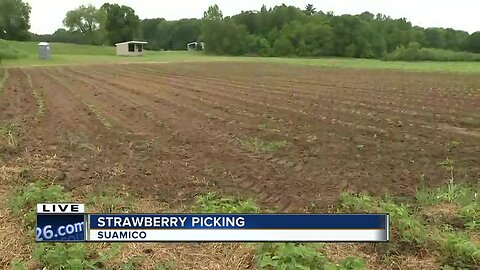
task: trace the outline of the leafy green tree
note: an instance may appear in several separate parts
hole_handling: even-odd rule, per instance
[[[150,43],[146,44],[149,49],[158,50],[162,49],[161,45],[160,45],[162,38],[167,38],[159,35],[157,30],[160,24],[166,22],[166,20],[162,18],[157,18],[155,19],[146,19],[141,21],[141,29],[143,36],[144,39]]]
[[[356,57],[357,49],[355,45],[355,44],[351,43],[353,44],[348,45],[345,49],[345,53],[344,56],[351,57]]]
[[[410,31],[410,39],[412,42],[416,42],[423,46],[426,46],[426,41],[425,32],[423,28],[416,26],[417,27],[413,27]]]
[[[274,28],[281,29],[286,25],[291,22],[296,20],[300,22],[305,22],[308,17],[302,10],[296,7],[292,6],[286,6],[284,3],[283,5],[274,7],[270,12],[269,21],[269,26],[268,24],[269,30]]]
[[[292,44],[289,38],[285,36],[282,36],[276,40],[273,45],[273,52],[274,56],[290,56],[294,54],[295,53],[295,49]]]
[[[248,53],[248,45],[251,44],[251,39],[244,25],[238,25],[229,20],[217,21],[219,20],[211,20],[204,23],[202,30],[203,41],[205,42],[205,49],[207,53],[221,54],[240,55]]]
[[[469,35],[467,32],[463,31],[458,31],[451,28],[448,28],[443,30],[445,42],[445,48],[447,49],[456,51],[461,50],[465,42]]]
[[[147,19],[142,21],[141,26],[143,34],[143,38],[149,42],[148,47],[149,49],[158,50],[186,50],[186,45],[187,43],[200,40],[202,24],[202,20],[196,19],[184,19],[176,21],[166,21],[163,19]]]
[[[411,36],[410,31],[412,27],[411,23],[404,19],[397,19],[393,20],[387,17],[382,23],[383,25],[385,38],[387,45],[387,51],[390,52],[394,50],[400,46],[407,46],[410,41]]]
[[[299,47],[297,49],[297,54],[301,56],[324,56],[332,54],[334,49],[333,34],[332,28],[327,24],[319,24],[311,22],[302,26],[301,35],[301,39],[299,43]]]
[[[203,19],[206,20],[215,21],[219,21],[223,20],[223,14],[219,7],[215,3],[215,5],[209,7],[207,11],[204,12],[204,14]]]
[[[166,22],[161,22],[157,27],[155,38],[156,42],[158,42],[159,49],[164,50],[172,50],[173,46],[173,42],[174,42],[172,38],[173,36],[174,27],[176,23],[177,22],[173,22],[165,21]]]
[[[480,53],[480,31],[476,31],[478,32],[473,33],[467,38],[465,43],[465,47],[468,51],[476,53]]]
[[[269,42],[266,38],[259,36],[252,36],[251,41],[248,52],[251,54],[257,54],[261,56],[272,56],[273,52],[271,46]]]
[[[367,12],[363,12],[363,13],[359,15],[359,18],[365,21],[371,22],[372,21],[375,19],[375,15],[371,14],[373,13]]]
[[[85,6],[83,5],[74,10],[68,11],[62,23],[72,32],[78,31],[84,36],[88,43],[97,44],[103,43],[103,38],[99,32],[101,25],[103,21],[103,13],[92,5]]]
[[[168,49],[179,50],[185,50],[188,42],[198,41],[201,33],[201,21],[197,19],[182,19],[173,23],[173,28],[171,32],[171,48]]]
[[[56,30],[53,34],[41,35],[32,34],[30,39],[35,41],[44,42],[57,42],[66,43],[85,44],[89,44],[89,41],[85,39],[85,36],[81,34],[81,33],[77,31],[73,32],[72,31],[68,31],[65,29],[61,28],[57,30]]]
[[[26,3],[21,0],[0,0],[0,39],[19,40],[26,40],[29,38],[30,20],[30,16],[31,8],[28,3]]]
[[[427,47],[436,48],[445,48],[445,38],[444,34],[442,30],[438,28],[427,28],[425,32],[426,44]]]
[[[193,41],[204,41],[207,53],[240,55],[245,54],[268,56],[337,56],[386,59],[391,60],[404,58],[413,60],[434,59],[477,59],[473,56],[460,54],[453,56],[450,52],[439,49],[479,51],[479,33],[469,35],[465,32],[451,29],[433,28],[426,29],[414,26],[405,18],[393,19],[386,15],[364,12],[358,15],[335,15],[331,12],[325,13],[318,11],[311,5],[307,5],[303,10],[293,6],[281,5],[268,9],[264,4],[259,11],[245,11],[231,17],[224,17],[219,7],[215,5],[209,7],[201,20],[191,19],[172,21],[166,21],[162,19],[149,19],[141,22],[142,35],[149,41],[150,48],[161,50],[184,50],[186,43]]]
[[[108,36],[108,40],[111,45],[116,44],[114,43],[122,42],[134,39],[140,35],[140,18],[136,15],[134,10],[130,7],[122,5],[105,3],[101,8],[106,14],[105,27]]]
[[[260,21],[260,17],[256,12],[252,11],[243,11],[239,14],[234,16],[232,16],[232,20],[237,24],[244,25],[249,33],[254,34],[259,34],[261,29]]]
[[[307,4],[307,6],[305,8],[304,12],[307,16],[311,16],[315,14],[316,12],[316,8],[311,4]]]
[[[356,52],[356,48],[355,50],[350,49],[347,55],[347,46],[355,46],[354,41],[354,34],[359,26],[360,20],[351,15],[343,15],[341,16],[336,16],[332,18],[330,24],[332,25],[334,34],[334,45],[335,51],[332,53],[337,56],[355,56]]]

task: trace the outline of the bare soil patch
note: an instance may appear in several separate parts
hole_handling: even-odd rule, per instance
[[[0,120],[19,122],[22,137],[21,149],[7,161],[25,160],[36,155],[58,156],[63,162],[47,176],[71,189],[83,186],[110,185],[124,185],[136,192],[159,201],[187,203],[198,193],[209,191],[255,197],[261,204],[283,211],[299,211],[314,204],[320,210],[336,203],[340,191],[347,190],[381,195],[387,192],[402,196],[414,194],[421,174],[426,184],[432,186],[441,184],[449,175],[437,165],[447,157],[453,159],[461,180],[473,182],[480,178],[478,128],[474,125],[465,123],[465,119],[476,119],[480,102],[480,77],[473,75],[412,73],[386,71],[333,70],[266,64],[240,63],[181,63],[166,64],[99,65],[72,67],[40,67],[26,70],[12,69],[1,99]],[[36,118],[37,104],[33,95],[33,89],[41,96],[46,109],[44,115]],[[452,140],[460,142],[456,147],[447,147]],[[32,86],[26,81],[27,73],[31,78]]]

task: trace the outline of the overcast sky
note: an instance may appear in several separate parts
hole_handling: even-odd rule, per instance
[[[337,15],[346,14],[357,14],[368,11],[374,14],[381,13],[396,18],[405,17],[415,25],[426,27],[449,27],[470,32],[480,31],[480,3],[476,0],[391,0],[311,0],[307,1],[301,0],[265,0],[261,1],[255,0],[173,0],[169,1],[161,0],[112,0],[108,1],[94,0],[24,0],[32,6],[31,21],[31,31],[40,34],[51,34],[57,29],[63,27],[62,22],[66,12],[83,4],[93,4],[98,8],[105,2],[122,4],[132,7],[140,18],[164,18],[168,20],[174,20],[184,18],[200,18],[209,5],[218,4],[225,16],[233,15],[245,10],[259,10],[264,3],[267,7],[283,4],[292,5],[303,8],[309,3],[313,4],[317,9],[325,12],[332,11]]]

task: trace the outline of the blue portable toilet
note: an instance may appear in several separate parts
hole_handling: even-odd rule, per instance
[[[39,54],[39,58],[42,59],[50,59],[51,57],[51,55],[50,44],[46,42],[41,42],[38,44]]]

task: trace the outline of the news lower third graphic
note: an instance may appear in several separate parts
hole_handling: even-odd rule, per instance
[[[384,242],[389,241],[389,214],[383,214],[93,214],[85,213],[84,204],[37,204],[37,219],[36,242],[186,242]]]

